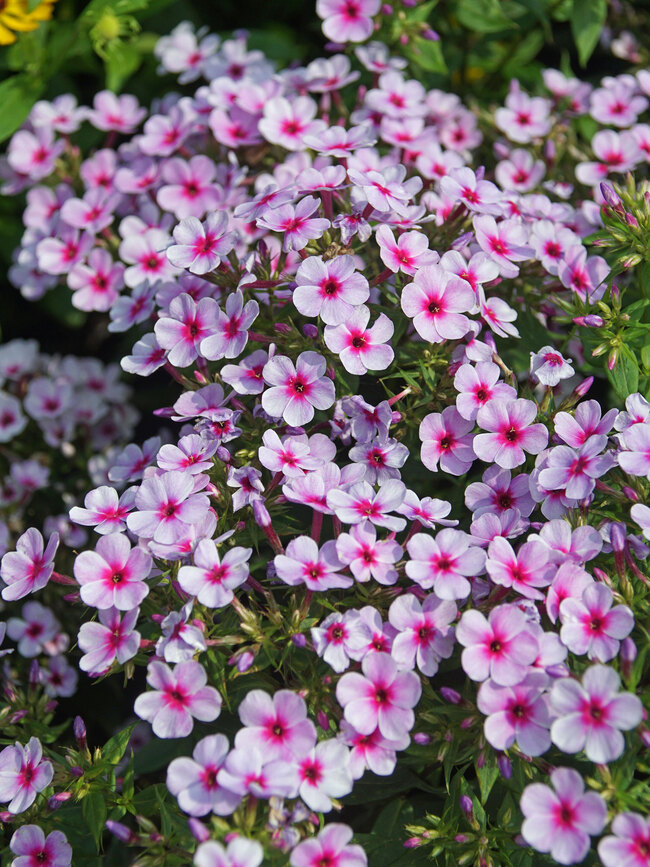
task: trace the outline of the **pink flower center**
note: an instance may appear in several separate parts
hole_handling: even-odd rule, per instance
[[[305,762],[301,770],[303,779],[314,785],[315,785],[323,778],[322,770],[318,763],[314,761],[310,762]]]
[[[504,438],[510,443],[515,443],[519,437],[519,433],[516,428],[512,427],[504,433]]]

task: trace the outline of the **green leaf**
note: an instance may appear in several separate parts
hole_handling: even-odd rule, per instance
[[[106,87],[114,92],[119,92],[125,82],[140,66],[142,62],[142,55],[137,46],[134,42],[122,42],[116,41],[111,44],[105,63],[106,69]]]
[[[632,354],[624,346],[613,370],[611,371],[607,370],[608,377],[618,396],[621,400],[625,400],[630,394],[634,393],[638,390],[639,376],[639,368],[638,363]]]
[[[123,756],[136,723],[135,722],[109,739],[102,749],[102,758],[112,764],[117,764]]]
[[[92,791],[82,801],[82,814],[95,842],[98,849],[103,835],[107,813],[107,807],[104,795],[99,791]]]
[[[462,25],[473,32],[490,32],[513,28],[517,26],[503,11],[499,0],[457,0],[454,11],[455,16]]]
[[[646,344],[646,345],[642,347],[640,353],[642,365],[646,372],[650,372],[650,344]]]
[[[426,70],[434,73],[445,74],[448,70],[442,51],[441,45],[439,41],[433,41],[424,39],[420,37],[414,37],[405,52],[411,63],[417,65]]]
[[[486,757],[485,763],[480,768],[476,764],[476,770],[481,796],[481,803],[485,804],[492,788],[499,776],[499,770],[494,753],[491,750]]]
[[[430,13],[437,4],[438,0],[428,0],[430,1],[414,7],[406,11],[406,20],[409,24],[416,23],[423,23],[428,21],[429,15]]]
[[[22,73],[8,78],[0,83],[0,105],[2,109],[0,113],[0,143],[12,135],[21,125],[28,115],[34,103],[41,95],[44,89],[44,83],[30,74]]]
[[[597,44],[605,23],[607,14],[607,0],[574,0],[570,20],[572,33],[578,50],[579,62],[584,67],[591,56]]]

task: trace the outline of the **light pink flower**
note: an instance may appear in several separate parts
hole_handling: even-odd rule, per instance
[[[317,738],[315,726],[307,717],[307,706],[300,696],[289,690],[279,690],[272,696],[260,689],[249,690],[239,707],[238,712],[244,727],[238,731],[234,744],[239,748],[260,750],[268,761],[281,760],[285,762],[293,762],[295,758],[307,755],[314,746]]]
[[[362,674],[355,672],[345,673],[336,686],[336,696],[344,711],[345,719],[361,734],[371,734],[377,727],[384,738],[400,741],[413,726],[415,717],[412,709],[419,701],[422,689],[419,677],[412,671],[398,672],[397,663],[386,653],[366,654],[362,662]]]
[[[367,520],[351,527],[349,533],[341,533],[336,540],[336,549],[339,560],[344,564],[348,565],[356,580],[360,582],[368,582],[371,577],[381,585],[393,585],[397,580],[398,574],[393,565],[401,558],[402,548],[397,542],[389,540],[377,540],[375,526]]]
[[[520,683],[528,674],[530,665],[535,661],[538,653],[538,641],[529,630],[525,614],[518,608],[511,605],[501,605],[490,611],[488,620],[479,610],[469,609],[464,612],[456,628],[456,638],[464,647],[461,658],[463,669],[472,680],[482,681],[490,677],[499,685],[510,686]]]
[[[405,567],[407,575],[424,589],[433,589],[440,599],[451,600],[466,598],[472,588],[468,576],[474,577],[484,571],[486,555],[480,547],[472,544],[472,537],[462,531],[451,528],[447,528],[440,531],[435,538],[424,533],[416,533],[407,543],[407,548],[410,558]]]
[[[6,601],[15,601],[46,586],[54,569],[54,559],[59,543],[59,533],[52,533],[45,548],[42,534],[36,528],[30,528],[17,539],[15,551],[9,551],[3,555],[0,567],[0,576],[6,586],[2,590],[2,598]]]
[[[598,845],[598,854],[605,867],[647,867],[650,863],[650,817],[644,817],[638,813],[624,812],[615,816],[611,826],[611,830],[615,836],[607,836],[601,839]]]
[[[419,428],[419,437],[422,442],[421,459],[425,467],[434,472],[438,470],[438,463],[441,470],[457,476],[462,475],[469,470],[475,458],[473,447],[474,434],[470,433],[474,427],[474,422],[463,418],[455,407],[446,407],[442,413],[430,413],[424,417]]]
[[[376,239],[380,249],[380,256],[387,268],[394,272],[401,271],[413,277],[419,267],[436,264],[439,259],[438,254],[428,249],[428,237],[421,232],[413,231],[401,233],[396,240],[393,233],[387,225],[380,225],[376,231]]]
[[[495,583],[515,590],[527,599],[541,600],[545,597],[537,588],[549,586],[557,569],[549,558],[549,549],[542,541],[528,541],[521,545],[516,552],[505,538],[498,536],[488,546],[488,558],[485,565],[491,580]]]
[[[343,565],[336,556],[336,543],[332,540],[327,541],[320,549],[315,541],[307,536],[300,536],[290,541],[285,554],[276,555],[274,562],[278,575],[285,583],[294,586],[304,583],[311,591],[323,591],[334,588],[346,588],[353,585],[352,578],[338,574]]]
[[[115,533],[100,537],[94,551],[84,551],[77,556],[74,565],[74,575],[81,587],[80,594],[85,604],[101,609],[106,609],[114,606],[121,611],[127,611],[138,606],[148,594],[149,588],[145,581],[151,571],[152,557],[140,548],[132,548],[126,535],[122,533]]]
[[[318,15],[323,21],[322,29],[326,37],[335,43],[354,42],[363,42],[371,36],[373,31],[373,25],[372,16],[378,13],[380,6],[380,0],[317,0],[316,11]]]
[[[304,96],[296,97],[291,101],[284,97],[278,96],[264,102],[263,116],[258,125],[259,131],[270,142],[280,145],[290,151],[302,150],[305,135],[318,135],[326,126],[324,122],[315,118],[317,105],[312,98]]]
[[[263,370],[264,379],[271,387],[262,394],[262,406],[267,413],[275,418],[283,417],[287,424],[294,426],[304,425],[313,418],[315,409],[327,409],[335,402],[335,384],[325,375],[326,361],[320,354],[310,351],[299,354],[295,365],[287,356],[275,356],[267,361]]]
[[[290,867],[346,867],[367,867],[367,857],[361,846],[350,844],[353,834],[352,829],[346,825],[337,823],[331,823],[321,830],[317,837],[307,839],[300,843],[292,850],[290,858]],[[319,0],[322,4],[327,0]]]
[[[295,779],[297,794],[310,809],[320,812],[329,812],[333,806],[331,798],[339,798],[351,793],[353,786],[353,779],[350,767],[350,751],[341,740],[330,738],[319,743],[306,755],[298,758],[295,769]]]
[[[100,622],[92,621],[83,623],[79,629],[78,638],[78,646],[84,653],[79,662],[79,667],[91,676],[97,676],[105,674],[116,659],[121,666],[137,654],[140,644],[140,633],[135,630],[139,614],[139,608],[130,608],[121,619],[119,610],[115,607],[99,610],[98,618]]]
[[[229,751],[228,739],[222,734],[214,734],[206,737],[197,743],[193,750],[192,758],[182,757],[173,759],[167,769],[166,783],[170,793],[176,797],[180,808],[186,813],[192,816],[203,816],[211,812],[222,816],[229,815],[236,809],[241,799],[239,795],[230,791],[219,784],[217,776]]]
[[[347,491],[337,487],[327,493],[327,505],[336,512],[337,517],[343,522],[349,524],[358,524],[368,520],[376,525],[397,532],[401,531],[406,525],[406,521],[402,518],[393,517],[389,513],[395,510],[403,501],[406,490],[405,486],[400,480],[389,479],[375,491],[367,481],[356,482]]]
[[[524,753],[530,756],[540,756],[551,747],[550,729],[551,719],[545,692],[549,679],[545,673],[540,671],[531,671],[520,683],[512,686],[501,686],[490,680],[483,682],[478,690],[477,703],[478,709],[487,716],[484,725],[485,736],[490,745],[499,750],[506,750],[511,748],[515,742]]]
[[[448,272],[438,265],[423,266],[417,271],[413,282],[406,285],[402,291],[401,306],[405,314],[413,319],[413,323],[419,335],[429,342],[438,343],[448,339],[461,339],[470,328],[470,320],[463,314],[475,308],[475,295],[467,282]]]
[[[216,323],[209,329],[210,333],[201,340],[200,349],[203,356],[210,360],[225,358],[235,358],[243,352],[248,340],[248,330],[258,316],[259,308],[258,302],[250,299],[244,306],[243,295],[239,289],[226,297],[225,311],[219,309]]]
[[[552,788],[540,783],[534,783],[525,787],[520,800],[520,806],[525,818],[521,829],[524,840],[537,851],[549,853],[558,864],[569,865],[582,861],[590,849],[590,835],[600,834],[605,827],[607,816],[607,805],[600,795],[592,791],[584,794],[584,782],[579,772],[571,768],[556,768],[550,775]]]
[[[22,813],[34,803],[36,796],[51,783],[53,776],[53,766],[49,761],[43,760],[42,746],[38,738],[32,736],[25,747],[18,742],[13,746],[7,746],[0,753],[0,802],[5,803],[9,802],[7,808],[10,814]]]
[[[643,718],[643,707],[639,698],[631,693],[619,693],[620,678],[617,672],[608,666],[597,664],[587,669],[582,678],[582,684],[570,678],[563,678],[554,682],[550,695],[551,705],[558,717],[551,726],[551,736],[553,743],[566,753],[576,753],[584,749],[588,760],[602,764],[615,760],[621,756],[625,747],[625,741],[621,731],[635,728]]]
[[[259,842],[239,836],[229,842],[225,848],[214,840],[201,843],[196,850],[193,861],[194,867],[260,867],[264,858],[264,850]]]
[[[187,268],[192,274],[202,275],[215,269],[233,248],[236,236],[234,232],[228,232],[228,217],[224,210],[211,214],[202,222],[195,216],[185,217],[175,228],[173,232],[175,244],[168,247],[166,253],[168,259],[176,268]]]
[[[515,278],[519,273],[519,268],[513,263],[532,258],[534,250],[528,246],[527,234],[521,222],[513,219],[503,220],[497,223],[493,217],[488,215],[474,216],[473,222],[476,239],[482,249],[497,265],[502,276],[508,278]]]
[[[189,525],[196,524],[204,518],[209,508],[209,500],[205,494],[195,493],[197,480],[205,480],[204,476],[192,476],[181,471],[170,471],[143,481],[135,497],[136,510],[127,517],[127,528],[139,536],[163,544],[172,544],[183,535]]]
[[[562,625],[560,633],[561,640],[571,652],[579,655],[588,654],[589,659],[606,662],[614,658],[618,652],[621,641],[629,635],[634,625],[634,617],[632,611],[625,605],[612,606],[613,594],[610,588],[603,584],[593,582],[584,587],[581,597],[565,598],[560,602],[559,612]]]
[[[507,469],[511,469],[523,463],[525,459],[525,452],[536,455],[544,449],[548,442],[548,432],[543,424],[531,424],[536,416],[538,409],[534,402],[524,399],[519,399],[512,401],[494,400],[479,409],[476,420],[479,426],[490,433],[482,433],[475,436],[473,442],[474,451],[481,460],[488,462],[494,462]]]
[[[38,825],[29,824],[21,827],[14,833],[9,844],[11,850],[17,857],[11,863],[11,867],[70,867],[73,851],[64,833],[57,830],[53,831],[46,836],[42,829]]]
[[[328,348],[339,355],[342,365],[348,372],[358,375],[363,375],[369,370],[385,370],[394,359],[394,352],[391,346],[386,344],[393,336],[394,326],[389,317],[381,313],[374,324],[369,329],[370,310],[364,305],[360,305],[349,312],[344,323],[335,327],[327,324],[324,331],[324,339]]]
[[[512,400],[516,398],[516,392],[514,388],[500,381],[501,372],[498,366],[490,361],[481,361],[474,366],[468,363],[461,365],[454,377],[454,388],[460,392],[456,400],[456,406],[461,416],[466,419],[472,421],[476,418],[479,409],[492,399],[507,400]]]
[[[406,593],[393,601],[388,612],[388,619],[398,632],[393,641],[391,655],[401,668],[411,670],[416,666],[424,675],[431,677],[437,672],[439,660],[450,658],[454,645],[454,632],[450,625],[457,615],[457,609],[454,602],[441,600],[434,593],[427,596],[421,604],[414,595]]]
[[[342,672],[350,665],[350,659],[361,660],[364,650],[371,638],[370,631],[367,626],[361,619],[358,612],[354,610],[348,610],[341,614],[334,612],[323,619],[318,627],[311,627],[311,636],[315,651],[337,674]]]
[[[229,604],[234,597],[233,590],[245,582],[249,574],[248,562],[253,549],[236,546],[227,550],[222,559],[213,539],[200,539],[193,553],[193,565],[183,565],[178,572],[178,583],[185,592],[196,597],[199,603],[210,608],[222,608]]]
[[[176,738],[188,736],[193,729],[194,719],[207,722],[213,722],[220,714],[222,701],[216,689],[207,685],[207,674],[200,664],[192,659],[178,664],[172,669],[161,661],[154,660],[149,663],[146,682],[154,689],[137,696],[134,706],[134,713],[152,724],[154,734],[161,738]]]
[[[364,303],[369,298],[369,288],[367,279],[355,270],[354,260],[352,256],[339,256],[329,260],[324,260],[313,255],[302,262],[296,274],[296,287],[293,293],[292,300],[299,312],[308,317],[319,316],[326,324],[335,326],[347,322],[355,307]]]
[[[69,516],[71,521],[82,526],[92,526],[98,534],[103,535],[124,531],[126,518],[134,504],[135,488],[129,488],[120,496],[113,486],[103,485],[86,494],[83,508],[76,506],[70,509]]]

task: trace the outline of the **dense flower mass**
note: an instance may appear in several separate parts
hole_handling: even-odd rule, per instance
[[[182,23],[155,47],[162,68],[185,87],[146,108],[131,94],[97,93],[90,108],[69,97],[37,103],[1,163],[4,194],[26,194],[25,230],[9,277],[25,298],[37,301],[55,288],[134,348],[120,360],[129,376],[169,375],[158,435],[132,443],[136,419],[116,365],[42,355],[35,341],[14,340],[0,347],[0,537],[3,616],[7,740],[0,756],[0,798],[9,819],[33,809],[10,839],[14,867],[75,864],[70,840],[80,813],[97,841],[106,827],[120,844],[139,847],[138,863],[163,863],[171,851],[200,867],[361,867],[370,863],[385,825],[407,825],[414,865],[450,852],[458,865],[574,864],[598,852],[606,867],[650,865],[647,708],[650,416],[647,342],[639,363],[625,344],[624,330],[647,341],[647,274],[634,283],[641,241],[620,267],[610,249],[634,230],[650,196],[646,186],[615,192],[611,178],[648,163],[650,72],[605,77],[598,88],[548,69],[534,94],[515,81],[493,118],[409,76],[405,60],[369,37],[393,11],[375,0],[319,0],[315,7],[333,56],[280,71],[239,32],[224,41]],[[47,733],[57,699],[74,696],[80,668],[84,679],[124,677],[130,726],[93,753],[79,717],[65,757]],[[363,804],[374,774],[399,806],[358,839],[349,825],[329,820],[344,805]],[[585,399],[604,354],[617,407]],[[102,145],[86,153],[84,132],[107,133]],[[56,499],[55,513],[40,519],[41,499]],[[61,460],[76,468],[67,488]],[[29,459],[22,439],[39,444]]]

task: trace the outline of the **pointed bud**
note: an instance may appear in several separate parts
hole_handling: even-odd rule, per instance
[[[470,797],[466,795],[461,795],[459,799],[459,805],[461,810],[467,819],[470,823],[474,817],[473,809],[473,805],[472,801]]]
[[[510,779],[512,776],[512,766],[510,761],[508,757],[504,755],[500,755],[497,760],[498,767],[501,775],[504,779]]]
[[[80,716],[75,716],[73,724],[73,734],[80,750],[85,750],[87,747],[87,742],[86,738],[87,734],[85,724],[83,720]]]
[[[107,820],[105,824],[107,829],[121,842],[128,844],[131,844],[137,841],[138,837],[133,831],[123,824],[119,822],[111,820]]]
[[[623,206],[619,197],[611,186],[604,182],[600,182],[600,191],[604,200],[609,206],[615,210],[619,209]]]
[[[413,741],[419,745],[427,745],[431,742],[431,736],[423,732],[418,732],[413,735]]]
[[[195,818],[190,818],[188,821],[188,827],[194,838],[200,843],[205,842],[210,839],[210,833],[209,831],[202,822]]]

